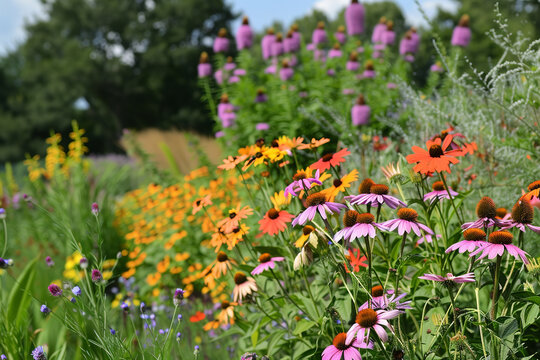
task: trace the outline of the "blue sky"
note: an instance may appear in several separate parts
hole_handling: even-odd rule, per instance
[[[322,10],[332,17],[343,7],[348,4],[351,0],[226,0],[237,11],[249,16],[251,25],[258,30],[270,25],[276,19],[288,24],[295,18],[311,11],[315,8]],[[24,21],[31,21],[37,17],[43,17],[43,9],[39,0],[0,0],[0,54],[24,40]],[[417,26],[423,22],[421,15],[414,0],[394,0],[403,11],[409,23]],[[448,10],[454,10],[456,6],[453,0],[418,0],[428,15],[434,14],[438,5]],[[363,2],[372,2],[377,0],[364,0]]]

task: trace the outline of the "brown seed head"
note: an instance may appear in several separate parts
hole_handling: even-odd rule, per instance
[[[490,198],[486,196],[481,199],[478,203],[476,209],[476,211],[478,218],[488,218],[492,219],[495,218],[496,214],[496,207],[494,201]]]
[[[303,230],[303,235],[308,235],[315,230],[313,226],[309,225],[305,225],[307,226],[304,226],[302,232]]]
[[[463,236],[465,240],[474,241],[485,241],[486,237],[486,233],[481,229],[475,228],[471,228],[469,229],[468,229],[463,232]]]
[[[530,192],[536,189],[540,188],[540,180],[538,180],[533,182],[528,185],[528,191]]]
[[[306,198],[306,204],[308,207],[323,204],[326,202],[326,198],[325,194],[321,192],[317,192],[310,195]]]
[[[350,227],[354,226],[357,222],[358,217],[359,213],[357,211],[353,210],[350,210],[346,211],[343,217],[343,223],[345,227]]]
[[[228,256],[225,252],[221,251],[219,251],[216,258],[218,262],[224,262],[228,260]]]
[[[360,325],[361,327],[365,328],[369,328],[373,326],[377,323],[378,318],[377,317],[377,312],[372,309],[368,308],[359,311],[356,317],[356,323]]]
[[[369,194],[371,186],[374,185],[374,181],[369,178],[365,178],[361,183],[358,188],[358,192],[361,194]]]
[[[400,208],[397,212],[397,214],[398,218],[409,221],[414,222],[416,222],[418,217],[418,213],[413,209],[409,208]]]
[[[246,282],[247,281],[247,277],[244,273],[240,272],[237,272],[234,277],[234,281],[236,285],[240,285]]]
[[[249,20],[247,16],[244,16],[242,22],[243,25],[247,25],[249,24]]]
[[[258,259],[260,263],[265,263],[270,261],[272,257],[269,253],[264,253],[260,255],[259,259]]]
[[[218,33],[218,37],[225,37],[227,34],[227,30],[225,28],[221,28]]]
[[[365,105],[365,99],[363,95],[364,94],[359,94],[359,95],[357,99],[356,104],[361,105]]]
[[[513,235],[509,232],[507,231],[493,231],[489,236],[489,242],[495,244],[511,244],[513,239]]]
[[[512,210],[512,218],[515,222],[523,224],[531,224],[533,220],[534,216],[534,210],[530,202],[525,199],[520,199],[514,206]]]
[[[389,191],[389,187],[383,184],[375,184],[370,187],[370,193],[380,195],[387,195]]]
[[[437,181],[433,183],[432,188],[435,191],[441,191],[445,190],[444,183],[441,181]]]
[[[373,289],[371,291],[372,297],[379,297],[383,295],[384,294],[384,290],[382,286],[380,285],[378,285],[371,288]]]
[[[267,212],[268,217],[273,220],[278,218],[279,216],[279,211],[277,211],[274,207]]]
[[[337,188],[341,186],[344,183],[340,180],[342,179],[335,179],[333,182],[333,186]]]
[[[429,153],[430,157],[435,158],[440,158],[444,153],[441,146],[436,144],[432,145],[431,145],[429,149]]]
[[[502,208],[497,208],[496,211],[496,217],[500,218],[504,218],[505,217],[507,213],[507,210],[508,209],[500,207]]]
[[[346,345],[346,340],[347,334],[345,333],[340,333],[334,337],[333,342],[334,347],[341,351],[348,349],[350,346],[351,345]]]
[[[228,308],[230,306],[230,302],[228,301],[223,301],[221,304],[221,308],[224,310]]]
[[[369,213],[363,213],[357,215],[357,223],[366,224],[370,224],[374,222],[375,220],[375,216]]]

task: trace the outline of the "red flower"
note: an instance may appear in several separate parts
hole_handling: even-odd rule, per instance
[[[362,255],[359,249],[354,248],[348,250],[349,254],[347,257],[348,258],[353,271],[357,273],[360,269],[360,266],[363,267],[367,268],[369,266],[363,262],[367,260],[366,256],[362,256]],[[350,271],[347,265],[348,264],[344,264],[346,272],[349,273]]]
[[[260,225],[260,229],[262,233],[266,233],[270,235],[274,235],[280,232],[285,230],[287,226],[286,224],[290,222],[295,217],[284,210],[280,211],[273,208],[268,210],[264,217],[258,222]]]
[[[464,155],[463,150],[459,149],[453,150],[447,150],[454,136],[447,134],[441,146],[441,139],[437,138],[433,141],[429,140],[425,143],[428,150],[426,150],[417,146],[413,146],[412,149],[414,153],[407,156],[406,158],[409,163],[416,163],[413,169],[415,171],[424,174],[430,174],[430,173],[446,171],[450,174],[450,163],[455,164],[460,161],[455,157]]]
[[[345,161],[344,157],[351,153],[345,148],[335,153],[330,153],[325,155],[320,159],[309,167],[314,170],[320,170],[320,173],[331,168],[329,167],[334,167]]]
[[[190,322],[198,322],[204,319],[205,319],[206,315],[202,312],[201,311],[197,311],[194,315],[190,317]]]

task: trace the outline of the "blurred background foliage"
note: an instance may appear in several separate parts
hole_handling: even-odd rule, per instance
[[[0,162],[22,160],[26,154],[44,154],[46,144],[42,141],[53,131],[68,134],[72,120],[76,119],[82,128],[87,129],[91,154],[122,151],[117,141],[125,128],[141,129],[150,127],[188,129],[208,135],[212,130],[212,121],[201,99],[196,70],[201,51],[211,52],[212,39],[221,27],[228,28],[230,36],[232,22],[239,17],[225,0],[164,0],[154,1],[132,0],[43,0],[47,16],[26,25],[27,39],[13,50],[0,57]],[[492,66],[490,59],[498,59],[502,49],[493,45],[485,33],[494,25],[494,14],[484,0],[458,0],[458,12],[452,13],[439,9],[428,28],[419,29],[422,41],[419,54],[413,66],[413,78],[420,86],[425,82],[429,67],[437,57],[431,41],[436,35],[448,44],[453,29],[463,12],[470,15],[474,43],[465,54],[478,70],[487,71]],[[540,38],[540,3],[536,0],[506,0],[499,3],[500,11],[508,21],[509,31],[533,38]],[[382,15],[393,20],[399,39],[408,27],[401,9],[391,1],[365,3],[367,35]],[[330,34],[344,23],[342,11],[334,21],[321,12],[315,11],[295,20],[306,40],[318,21],[325,21]],[[260,59],[260,49],[258,45],[252,49],[252,58]],[[276,31],[287,29],[290,24],[273,23]]]

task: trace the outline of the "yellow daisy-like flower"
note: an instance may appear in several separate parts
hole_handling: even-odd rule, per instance
[[[266,149],[263,154],[272,162],[276,162],[279,161],[284,158],[285,155],[287,155],[287,152],[280,149],[276,147]]]
[[[286,198],[284,195],[284,189],[279,192],[275,192],[273,196],[271,196],[271,201],[273,205],[276,210],[280,210],[283,207],[289,204],[292,198],[293,197],[289,194]]]
[[[286,136],[280,136],[277,141],[279,146],[280,151],[281,150],[288,150],[296,148],[302,144],[304,140],[302,137],[290,138]]]
[[[339,179],[334,179],[332,187],[329,188],[322,191],[326,196],[328,201],[333,202],[336,196],[340,193],[345,192],[346,188],[349,188],[353,182],[358,180],[358,171],[355,169],[349,173]]]

